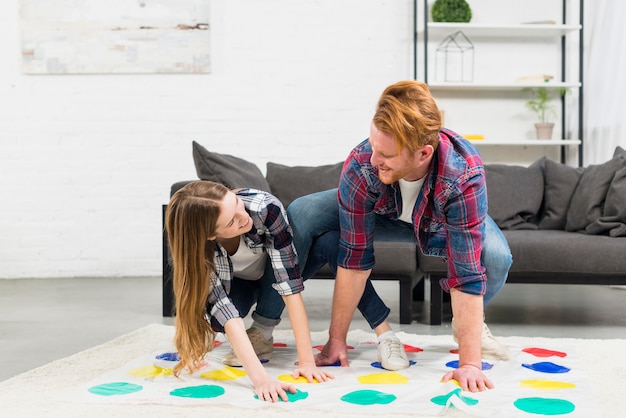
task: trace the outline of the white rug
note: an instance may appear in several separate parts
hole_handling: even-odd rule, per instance
[[[430,336],[401,333],[397,334],[406,345],[417,349],[408,356],[417,363],[406,370],[394,373],[372,367],[376,354],[373,332],[351,331],[347,341],[355,348],[349,352],[351,368],[330,367],[337,379],[325,384],[296,384],[302,399],[287,403],[268,404],[255,400],[249,379],[238,375],[232,380],[208,380],[195,375],[182,381],[167,375],[134,377],[128,373],[160,367],[167,371],[167,360],[155,360],[155,353],[170,352],[173,326],[153,324],[104,344],[22,374],[0,383],[0,415],[8,417],[192,417],[247,416],[262,417],[288,416],[309,417],[414,416],[431,417],[438,416],[463,417],[469,416],[528,417],[554,416],[573,417],[613,417],[626,415],[626,399],[621,390],[626,378],[626,340],[597,340],[500,337],[516,355],[508,362],[488,362],[492,368],[486,371],[497,387],[493,390],[477,394],[463,392],[460,397],[454,394],[456,387],[450,383],[444,385],[438,381],[452,365],[446,363],[455,359],[455,354],[448,352],[456,347],[450,336]],[[275,379],[292,373],[295,351],[291,331],[276,331],[275,343],[284,342],[287,347],[277,347],[272,361],[265,366]],[[208,398],[172,396],[172,388],[200,387],[226,387],[224,395]],[[104,396],[95,389],[121,382],[141,388],[138,392],[117,396]],[[530,348],[554,350],[562,354],[541,358],[521,350]],[[548,364],[569,369],[566,373],[544,373],[539,366]],[[377,395],[378,404],[366,405],[362,396],[365,392]],[[316,332],[312,334],[314,345],[325,342],[327,332]],[[213,351],[217,361],[230,348],[224,344]],[[224,373],[224,366],[214,360],[206,369]],[[541,412],[531,412],[537,400],[544,402]],[[573,410],[563,409],[563,405],[571,405]],[[381,385],[381,379],[392,379]]]

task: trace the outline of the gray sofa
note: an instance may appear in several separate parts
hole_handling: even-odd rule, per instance
[[[543,158],[528,167],[493,164],[486,164],[489,213],[504,232],[512,251],[513,261],[508,283],[604,284],[626,284],[626,168],[626,152],[618,147],[613,159],[604,164],[582,168],[575,168]],[[340,175],[342,163],[312,167],[290,166],[267,162],[265,178],[256,165],[237,157],[212,152],[193,141],[193,157],[198,178],[220,182],[231,188],[252,187],[271,192],[287,207],[295,198],[310,193],[336,187]],[[396,241],[392,237],[376,236],[375,245],[376,264],[371,275],[372,280],[397,280],[399,284],[400,323],[406,324],[414,321],[413,301],[427,299],[428,305],[424,321],[434,325],[441,324],[445,296],[439,286],[439,280],[447,271],[445,259],[423,255],[414,244]],[[163,239],[163,316],[173,315],[173,301],[167,237],[164,230]],[[323,269],[314,278],[333,279],[329,269]],[[171,194],[190,181],[180,181],[171,186]],[[427,283],[430,296],[424,296]]]

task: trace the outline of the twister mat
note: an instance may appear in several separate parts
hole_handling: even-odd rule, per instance
[[[441,383],[442,375],[458,366],[457,346],[450,337],[417,335],[399,332],[398,336],[404,344],[411,363],[409,369],[393,372],[382,369],[377,361],[377,343],[374,333],[356,330],[348,334],[350,367],[328,366],[335,379],[325,383],[310,383],[292,378],[293,364],[298,360],[291,331],[276,331],[274,335],[274,357],[264,365],[271,378],[295,384],[297,394],[289,394],[289,402],[279,402],[272,406],[295,411],[299,409],[386,415],[403,413],[445,416],[448,409],[459,409],[474,416],[487,417],[532,417],[553,416],[590,418],[598,416],[586,376],[574,348],[561,346],[508,346],[515,357],[507,362],[483,359],[483,370],[497,387],[480,393],[462,392],[454,382]],[[231,349],[223,335],[218,335],[215,347],[202,370],[176,378],[171,373],[178,356],[170,341],[164,341],[162,346],[72,391],[65,400],[94,403],[166,404],[174,405],[231,405],[243,408],[265,408],[269,404],[255,398],[251,383],[243,369],[225,366],[220,361]],[[326,341],[326,333],[314,333],[313,352],[318,352]]]

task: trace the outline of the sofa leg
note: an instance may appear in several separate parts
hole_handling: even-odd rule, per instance
[[[434,277],[430,275],[425,276],[429,279],[430,285],[430,325],[441,325],[442,321],[443,296],[441,287],[439,285],[439,281],[438,277]]]
[[[426,281],[423,276],[420,276],[420,277],[416,284],[413,288],[412,291],[412,295],[413,301],[424,301],[425,299],[425,283]]]
[[[162,271],[162,315],[165,317],[172,317],[174,313],[173,299],[174,301],[172,278],[172,270],[169,261],[169,245],[165,228],[165,213],[168,205],[162,205],[162,235],[163,233],[162,242],[162,264],[163,262]]]

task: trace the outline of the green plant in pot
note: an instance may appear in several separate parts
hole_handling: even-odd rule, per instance
[[[551,139],[554,123],[550,121],[550,117],[556,115],[556,111],[552,105],[552,100],[557,96],[563,96],[570,90],[566,88],[555,88],[540,87],[536,88],[527,88],[523,91],[530,93],[534,98],[525,103],[526,107],[537,114],[538,121],[535,125],[537,135],[537,139]]]
[[[472,16],[472,12],[468,3],[464,0],[436,0],[433,4],[431,10],[431,15],[434,22],[455,22],[466,23],[470,21]]]

